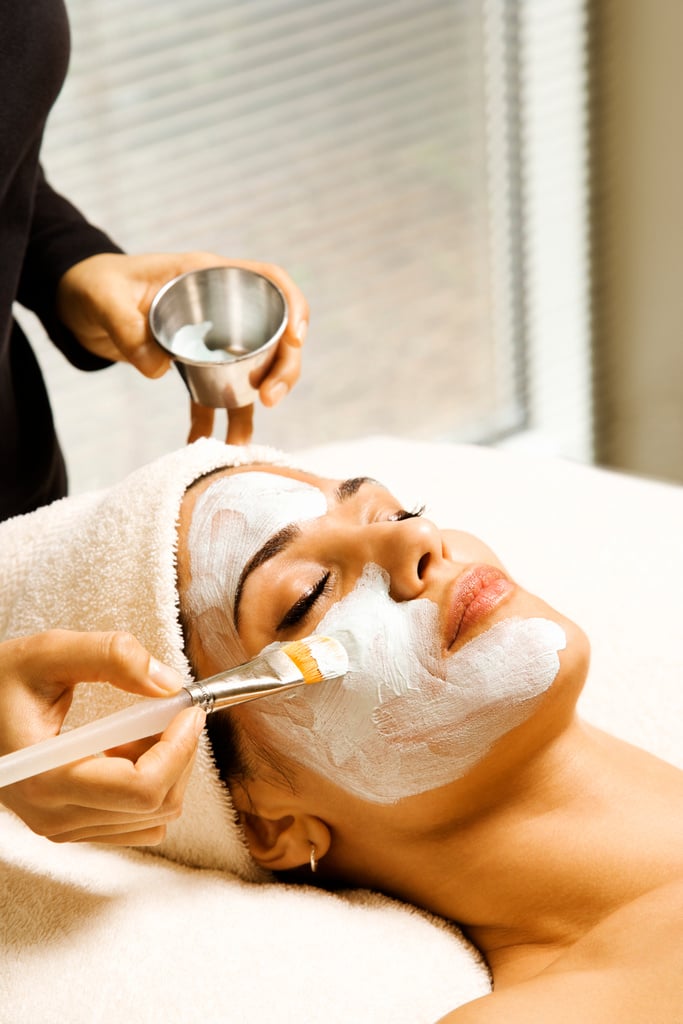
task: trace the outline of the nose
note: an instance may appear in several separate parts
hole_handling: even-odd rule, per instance
[[[386,522],[373,524],[368,527],[369,531],[376,531],[372,538],[372,559],[390,575],[390,595],[394,601],[410,600],[424,595],[429,586],[431,577],[444,558],[441,534],[437,527],[430,521],[420,517],[407,519],[397,522]]]

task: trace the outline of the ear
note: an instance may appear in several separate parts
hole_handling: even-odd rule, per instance
[[[251,855],[262,868],[271,871],[285,871],[309,864],[312,848],[315,847],[316,859],[321,860],[331,847],[331,835],[329,827],[322,819],[305,811],[299,804],[297,797],[261,781],[255,784],[248,784],[247,800],[233,799],[238,808],[238,816],[244,830]]]
[[[309,863],[312,849],[315,849],[315,857],[319,860],[329,851],[331,840],[329,828],[318,818],[306,815],[288,815],[275,819],[271,819],[248,812],[241,812],[239,816],[245,831],[249,848],[252,856],[260,866],[269,871],[281,871],[294,869]]]

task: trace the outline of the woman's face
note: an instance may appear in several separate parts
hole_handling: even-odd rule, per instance
[[[249,715],[266,742],[363,799],[386,804],[455,781],[477,764],[500,738],[532,716],[561,673],[585,672],[587,643],[577,627],[512,581],[494,553],[472,534],[438,528],[426,518],[405,509],[380,483],[363,477],[341,482],[269,467],[249,467],[196,487],[185,509],[189,580],[181,578],[181,598],[194,623],[193,650],[201,675],[219,672],[224,644],[216,632],[228,612],[247,658],[274,641],[287,642],[318,632],[339,636],[349,652],[350,670],[344,679],[249,705]]]

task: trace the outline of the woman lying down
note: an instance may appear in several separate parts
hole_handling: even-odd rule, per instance
[[[102,570],[85,554],[77,567],[82,587],[64,624],[80,628],[130,628],[169,661],[172,643],[141,620],[165,617],[163,603],[146,607],[130,574],[161,579],[149,560],[173,544],[157,520],[177,503],[177,577],[183,649],[195,677],[205,677],[252,657],[272,641],[290,641],[316,633],[339,637],[350,655],[346,678],[218,712],[206,719],[213,754],[236,813],[253,864],[291,879],[300,875],[323,886],[352,885],[380,890],[458,923],[485,957],[493,976],[493,993],[455,1009],[442,1020],[458,1024],[671,1023],[682,1018],[683,866],[681,772],[656,758],[584,723],[575,714],[589,662],[589,641],[578,626],[511,579],[495,553],[474,535],[439,528],[372,479],[329,480],[275,464],[273,455],[256,450],[256,464],[229,466],[235,455],[217,442],[201,442],[168,458],[163,476],[141,478],[136,505],[97,524],[99,544],[114,551],[135,543],[138,568],[121,567],[117,592],[92,600]],[[4,635],[37,625],[28,597]],[[59,611],[48,597],[40,613],[47,620]]]

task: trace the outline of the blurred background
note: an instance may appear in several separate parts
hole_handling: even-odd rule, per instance
[[[683,481],[683,125],[678,108],[683,78],[683,3],[666,0],[323,0],[66,0],[73,34],[70,74],[48,125],[43,161],[50,181],[129,252],[206,248],[230,256],[281,263],[305,292],[312,309],[302,379],[290,397],[273,412],[257,406],[255,439],[289,449],[371,435],[523,446],[660,479]],[[149,382],[125,366],[87,375],[73,369],[42,337],[37,321],[18,310],[44,368],[74,492],[106,484],[185,441],[188,423],[187,393],[176,371]],[[225,416],[217,416],[216,435],[224,435]]]

